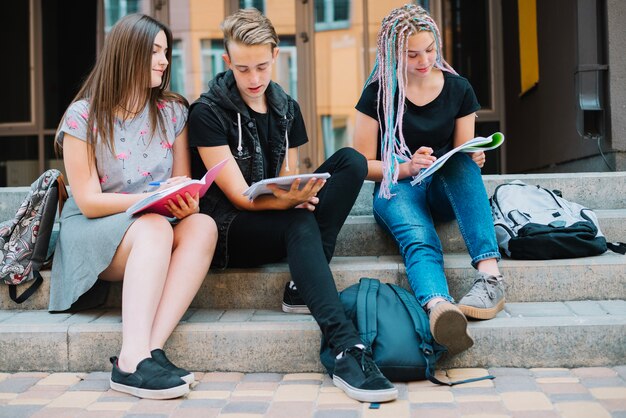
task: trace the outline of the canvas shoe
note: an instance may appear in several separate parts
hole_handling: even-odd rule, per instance
[[[468,317],[476,319],[490,319],[495,317],[504,308],[505,302],[505,294],[504,283],[501,275],[495,276],[481,272],[477,272],[477,276],[470,291],[459,301],[458,305],[461,311]]]
[[[450,355],[454,355],[464,351],[473,346],[474,342],[468,332],[467,325],[467,320],[459,308],[450,302],[445,300],[437,303],[428,310],[431,334],[437,343],[446,347]]]
[[[398,391],[394,386],[379,370],[373,359],[371,350],[367,348],[364,349],[354,346],[347,349],[342,353],[341,357],[335,360],[335,365],[333,377],[333,384],[345,392],[348,397],[364,402],[385,402],[395,400],[398,395]]]
[[[156,349],[151,351],[151,356],[160,366],[169,371],[175,375],[179,377],[188,384],[194,383],[195,377],[193,373],[186,370],[175,365],[166,357],[165,352],[161,349]]]
[[[310,310],[304,301],[301,297],[293,281],[289,281],[291,282],[286,283],[283,297],[282,308],[283,312],[289,313],[310,314]]]
[[[152,358],[147,358],[138,363],[135,373],[129,373],[122,371],[118,366],[118,357],[111,357],[110,360],[113,366],[110,381],[110,385],[111,389],[121,392],[130,394],[140,398],[153,399],[173,399],[187,394],[190,390],[188,384],[179,377],[173,374],[161,366]]]

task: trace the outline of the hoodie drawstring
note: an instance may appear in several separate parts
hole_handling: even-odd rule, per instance
[[[237,149],[240,156],[241,156],[242,152],[242,136],[241,121],[241,117],[240,113],[237,113],[238,125],[238,145]]]
[[[285,124],[285,139],[286,147],[285,156],[286,168],[285,166],[286,171],[289,171],[289,142],[287,128],[287,124]],[[287,116],[285,114],[284,117],[285,121],[287,120]]]

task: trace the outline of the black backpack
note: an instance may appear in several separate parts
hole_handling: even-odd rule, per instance
[[[67,197],[67,192],[62,174],[57,169],[50,169],[45,172],[31,185],[31,189],[18,210],[14,218],[0,224],[0,279],[9,286],[9,293],[12,300],[19,304],[28,299],[39,287],[43,281],[40,271],[50,265],[56,240],[52,233],[58,206],[60,215],[63,204]],[[35,282],[19,296],[17,296],[17,285],[30,281]]]
[[[516,259],[560,259],[599,255],[607,251],[607,246],[620,253],[620,244],[608,244],[600,229],[596,214],[590,209],[578,204],[564,199],[559,191],[551,191],[541,187],[528,185],[519,180],[497,186],[490,200],[492,215],[499,247],[510,257]]]

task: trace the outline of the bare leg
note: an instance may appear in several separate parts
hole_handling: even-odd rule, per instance
[[[120,369],[129,372],[134,372],[138,363],[142,360],[150,356],[150,343],[153,324],[157,309],[162,296],[171,255],[174,234],[168,221],[160,215],[149,214],[143,216],[133,223],[120,244],[110,266],[100,274],[100,279],[114,281],[124,280],[122,299],[122,320],[123,334],[122,347],[118,362]]]
[[[217,240],[217,228],[212,218],[202,214],[195,214],[187,217],[174,227],[174,233],[173,250],[162,296],[160,300],[152,328],[150,343],[150,350],[163,347],[165,343],[191,303],[203,281],[210,266]]]
[[[486,259],[478,262],[477,265],[477,270],[481,272],[487,273],[494,276],[498,276],[501,274],[499,270],[497,260],[494,258],[490,259]]]

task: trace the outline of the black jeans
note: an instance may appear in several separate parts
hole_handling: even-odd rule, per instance
[[[318,168],[315,172],[329,172],[331,176],[318,194],[319,202],[315,210],[294,209],[282,211],[246,211],[239,213],[231,225],[228,235],[229,267],[251,267],[278,261],[287,258],[292,279],[328,341],[336,353],[361,342],[353,323],[346,317],[343,306],[338,298],[337,289],[330,269],[328,265],[334,253],[337,236],[357,197],[367,172],[367,163],[364,157],[352,148],[345,148],[336,152]]]

